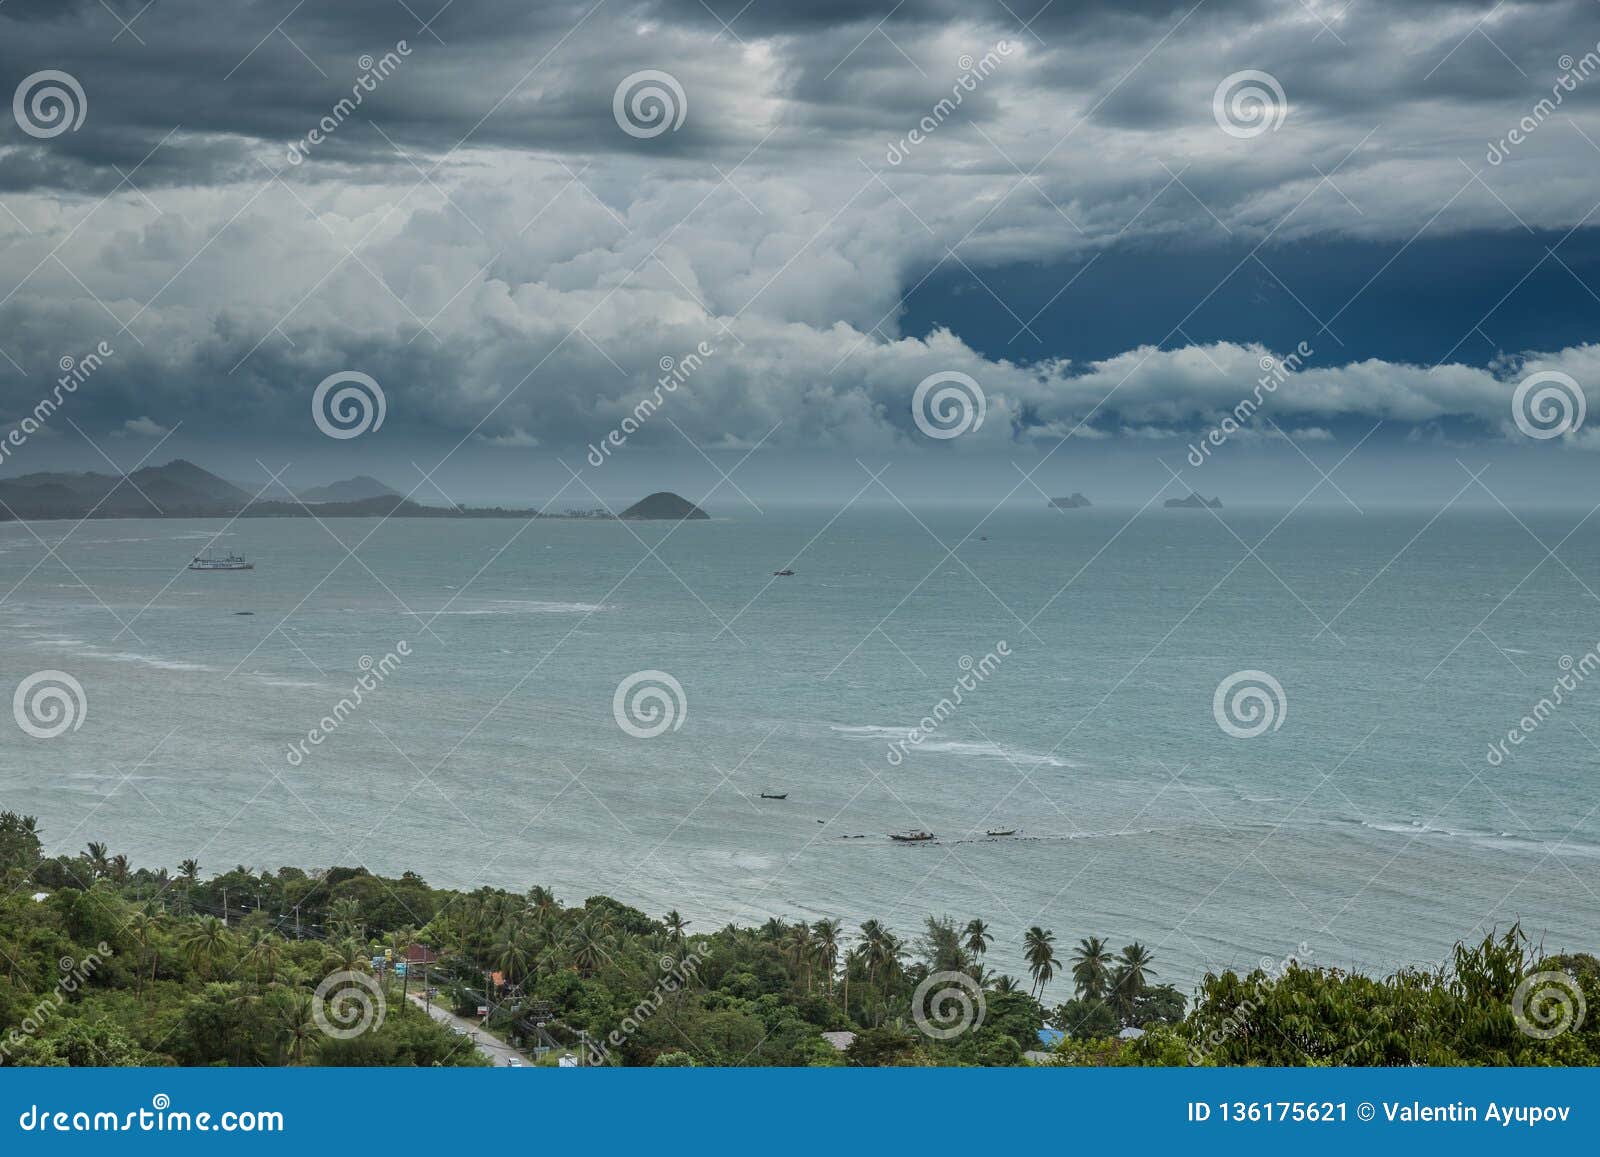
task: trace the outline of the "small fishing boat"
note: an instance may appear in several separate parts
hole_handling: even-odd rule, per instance
[[[775,577],[786,577],[793,576],[796,572],[792,569],[786,568],[773,572]]]
[[[761,792],[759,798],[774,800],[785,800],[788,793],[771,793]]]
[[[890,833],[890,839],[899,842],[926,842],[935,839],[934,833],[919,830],[903,833]]]
[[[208,553],[194,557],[188,565],[187,569],[197,571],[236,571],[253,570],[254,564],[246,560],[244,556],[232,553],[219,557]]]
[[[1018,829],[990,829],[985,833],[991,837],[1001,837],[1012,836],[1016,834]]]

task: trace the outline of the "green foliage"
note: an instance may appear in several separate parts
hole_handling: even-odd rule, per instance
[[[418,876],[379,877],[361,868],[253,872],[242,865],[209,878],[190,860],[174,873],[136,868],[101,844],[46,860],[32,819],[0,812],[0,939],[7,960],[0,978],[0,1065],[453,1065],[485,1063],[466,1039],[432,1022],[388,977],[382,1026],[348,1039],[331,1038],[316,1022],[316,986],[332,972],[369,972],[371,959],[423,944],[439,957],[406,978],[411,992],[435,988],[434,1002],[469,1017],[488,1004],[486,1029],[517,1041],[585,1053],[588,1063],[638,1066],[745,1065],[1017,1065],[1038,1054],[1044,992],[1069,975],[1075,996],[1054,1006],[1047,1020],[1067,1035],[1049,1057],[1056,1065],[1600,1064],[1600,961],[1586,954],[1540,958],[1517,929],[1457,948],[1448,966],[1378,978],[1291,963],[1281,971],[1208,974],[1186,1016],[1184,995],[1163,982],[1148,949],[1086,936],[1060,961],[1054,931],[1031,926],[1013,946],[1027,966],[1027,980],[992,974],[984,962],[995,937],[984,920],[930,917],[912,940],[871,919],[849,931],[837,920],[701,929],[675,911],[658,919],[603,895],[567,908],[548,890],[435,890]],[[1584,1021],[1546,1041],[1522,1030],[1512,1012],[1517,993],[1538,973],[1555,973],[1592,1011]],[[913,999],[920,983],[959,974],[983,1017],[946,1040],[922,1030]],[[820,1034],[853,1031],[854,1043],[840,1054]]]

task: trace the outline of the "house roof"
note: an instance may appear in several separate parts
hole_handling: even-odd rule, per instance
[[[829,1043],[832,1047],[841,1052],[845,1051],[852,1045],[856,1038],[856,1034],[851,1031],[833,1031],[820,1033],[821,1037]]]

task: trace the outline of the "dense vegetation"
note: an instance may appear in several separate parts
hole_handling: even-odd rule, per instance
[[[658,920],[604,896],[568,908],[543,887],[521,894],[486,888],[467,893],[432,888],[414,874],[382,879],[362,869],[231,871],[202,880],[199,864],[186,860],[176,876],[133,866],[94,843],[79,855],[45,858],[31,818],[0,813],[0,1064],[483,1064],[465,1039],[433,1023],[401,994],[429,986],[435,1001],[468,1017],[487,1004],[486,1028],[514,1043],[575,1053],[596,1064],[658,1065],[1113,1064],[1600,1064],[1600,1016],[1582,1017],[1578,1005],[1600,1003],[1600,963],[1591,956],[1539,958],[1516,929],[1458,949],[1449,966],[1374,979],[1286,960],[1282,968],[1206,976],[1190,1010],[1174,987],[1158,983],[1151,953],[1137,942],[1115,951],[1099,937],[1085,938],[1061,960],[1054,933],[1036,925],[1022,939],[1026,980],[995,974],[984,963],[994,938],[984,921],[931,918],[911,941],[870,920],[849,936],[836,920],[699,930],[673,911]],[[375,960],[384,974],[386,1014],[379,1028],[345,1040],[330,1037],[317,1026],[316,989],[332,974],[370,972]],[[1557,973],[1572,1013],[1570,1027],[1545,1039],[1521,1029],[1512,1005],[1526,978]],[[438,957],[402,978],[382,964],[424,944]],[[1535,999],[1525,1010],[1539,1027],[1560,1013]],[[1045,1003],[1055,983],[1069,981],[1075,996],[1061,1004]],[[1067,1034],[1053,1049],[1039,1041],[1047,1024]]]

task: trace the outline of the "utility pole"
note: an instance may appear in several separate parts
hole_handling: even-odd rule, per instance
[[[227,890],[225,886],[221,891],[222,899],[222,917],[225,927],[228,922]]]

